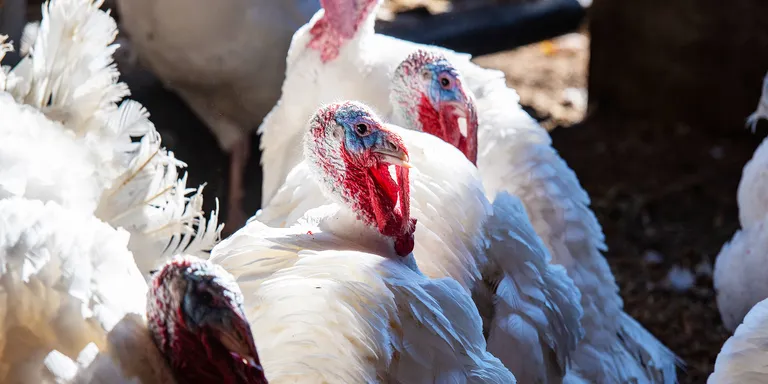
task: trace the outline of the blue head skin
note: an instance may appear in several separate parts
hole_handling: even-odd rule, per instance
[[[434,62],[428,62],[423,67],[422,77],[427,84],[427,94],[435,109],[440,109],[441,103],[456,103],[462,106],[466,101],[467,97],[463,90],[459,85],[459,75],[455,68],[445,59],[441,59]]]
[[[396,118],[407,128],[422,131],[437,136],[461,150],[470,161],[476,162],[476,149],[478,123],[474,98],[471,92],[464,86],[462,77],[453,65],[440,53],[420,49],[408,56],[395,71],[393,76],[390,97]]]
[[[415,220],[410,218],[409,181],[408,174],[410,166],[408,153],[402,139],[391,127],[387,127],[367,106],[358,102],[349,101],[327,105],[320,108],[313,117],[304,142],[305,156],[327,197],[335,199],[356,214],[366,225],[376,228],[381,234],[394,240],[394,249],[399,256],[406,256],[412,251]]]
[[[345,152],[349,155],[349,160],[357,160],[360,166],[371,167],[380,163],[384,163],[408,167],[408,156],[404,149],[404,146],[399,136],[393,135],[371,111],[355,103],[346,103],[339,106],[335,113],[334,121],[344,130],[343,140]]]

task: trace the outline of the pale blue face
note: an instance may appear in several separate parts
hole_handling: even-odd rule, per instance
[[[386,143],[388,133],[381,130],[380,125],[369,112],[354,105],[345,105],[336,110],[335,119],[338,124],[343,127],[345,132],[344,139],[345,148],[351,154],[361,156],[369,152],[375,147],[383,147]]]
[[[424,65],[425,80],[428,80],[427,93],[432,103],[436,107],[442,102],[464,102],[464,95],[457,80],[458,76],[458,72],[445,60],[440,60],[433,63],[428,63]],[[426,78],[429,73],[429,79]]]

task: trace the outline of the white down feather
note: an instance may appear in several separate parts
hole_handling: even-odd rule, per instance
[[[99,8],[104,1],[82,0],[54,0],[43,5],[43,18],[38,27],[25,28],[25,51],[29,52],[16,67],[0,74],[0,108],[6,117],[0,124],[0,198],[15,196],[51,201],[92,214],[116,227],[123,227],[131,234],[129,248],[133,253],[141,271],[145,273],[175,253],[184,252],[205,256],[201,252],[211,248],[220,231],[215,211],[207,221],[202,210],[201,189],[187,189],[185,176],[179,178],[177,168],[185,165],[161,147],[160,138],[142,106],[130,100],[117,104],[129,92],[124,83],[118,83],[119,74],[111,59],[117,45],[111,45],[117,33],[115,20]],[[2,54],[10,48],[3,45]]]

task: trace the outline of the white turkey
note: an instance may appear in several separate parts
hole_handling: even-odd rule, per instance
[[[734,333],[724,344],[716,359],[714,371],[707,380],[707,384],[760,384],[768,382],[768,367],[765,362],[768,351],[766,340],[768,336],[768,300],[762,300],[752,307]]]
[[[413,259],[414,237],[434,235],[424,231],[410,215],[409,150],[398,133],[386,127],[362,105],[349,102],[326,105],[312,118],[304,143],[308,167],[331,203],[311,210],[291,228],[272,228],[254,220],[214,248],[211,259],[233,273],[245,296],[246,314],[250,320],[266,375],[270,382],[340,382],[348,383],[381,382],[423,383],[441,382],[484,383],[515,383],[515,378],[497,359],[487,352],[480,318],[469,294],[453,279],[429,279],[420,272]]]
[[[497,80],[489,82],[483,89],[484,97],[475,98],[468,86],[469,80],[441,52],[419,49],[408,56],[392,75],[391,102],[394,109],[393,120],[407,127],[436,135],[461,150],[469,160],[476,162],[489,200],[504,191],[517,195],[524,203],[531,221],[553,255],[552,262],[565,266],[582,295],[580,300],[584,310],[583,324],[587,335],[573,356],[574,364],[564,381],[611,382],[670,382],[675,381],[675,355],[624,312],[616,284],[605,258],[598,252],[606,248],[599,224],[588,207],[589,199],[574,174],[552,148],[548,134],[519,107],[516,93]],[[479,123],[474,109],[465,106],[476,102],[480,112]]]
[[[0,310],[3,320],[0,329],[0,381],[7,383],[73,382],[78,383],[165,383],[203,377],[229,383],[253,383],[262,375],[249,327],[242,310],[242,296],[231,275],[205,261],[191,257],[176,257],[153,276],[149,290],[127,249],[129,233],[121,229],[116,229],[86,213],[62,207],[56,203],[14,197],[0,201],[0,282]]]
[[[492,200],[501,190],[520,196],[535,228],[551,251],[553,262],[564,266],[581,292],[586,336],[575,356],[575,363],[569,374],[575,380],[604,383],[636,380],[663,383],[675,382],[677,357],[624,311],[617,285],[601,252],[606,249],[600,227],[588,206],[590,200],[573,173],[551,147],[549,135],[518,105],[519,99],[514,90],[507,88],[502,72],[480,68],[470,62],[470,56],[439,48],[421,45],[373,33],[374,17],[379,2],[375,0],[323,0],[323,8],[308,23],[296,32],[289,51],[282,98],[260,126],[263,167],[265,171],[261,205],[269,208],[289,173],[299,163],[302,126],[318,105],[340,99],[361,100],[385,116],[394,118],[394,107],[388,96],[394,71],[414,50],[425,48],[443,54],[462,77],[468,93],[474,94],[477,104],[477,162],[488,197]],[[309,206],[297,192],[285,191],[293,194],[293,207]],[[444,211],[456,212],[458,205],[444,204]],[[400,122],[410,129],[420,129],[406,122]],[[287,205],[284,197],[276,198]],[[424,112],[439,116],[430,110]]]
[[[92,214],[115,227],[123,227],[131,234],[129,246],[142,274],[161,264],[167,257],[180,252],[199,254],[213,246],[220,230],[214,213],[208,221],[203,213],[201,189],[191,190],[186,187],[186,176],[179,178],[177,168],[185,165],[161,147],[160,137],[140,104],[126,99],[118,108],[118,102],[129,93],[125,85],[117,82],[119,74],[112,62],[112,55],[117,47],[111,44],[116,36],[116,22],[99,8],[101,1],[77,0],[54,0],[43,5],[43,18],[38,28],[27,29],[28,54],[15,68],[0,76],[0,199],[15,196],[56,202],[63,206]],[[0,54],[11,48],[6,43]]]
[[[742,229],[736,233],[730,241],[724,245],[717,257],[714,270],[714,286],[717,293],[717,301],[722,320],[726,328],[732,331],[736,328],[753,305],[768,297],[768,284],[764,277],[768,271],[768,267],[765,262],[768,258],[768,229],[765,224],[768,218],[768,140],[763,140],[754,153],[752,158],[744,167],[737,194],[740,222]],[[768,74],[763,83],[762,94],[756,111],[746,121],[754,129],[758,120],[768,118]]]
[[[582,313],[579,303],[579,293],[561,266],[548,265],[549,255],[530,224],[519,200],[507,194],[500,194],[492,206],[486,199],[475,167],[456,149],[434,136],[393,126],[387,126],[402,137],[410,155],[411,213],[417,221],[414,255],[420,270],[432,278],[452,277],[460,282],[467,292],[471,293],[481,314],[488,341],[488,350],[493,353],[523,382],[559,382],[564,374],[568,359],[583,333],[579,320]],[[322,192],[324,182],[316,183],[311,177],[314,164],[305,161],[296,166],[269,206],[253,218],[275,226],[292,225],[309,209],[329,202]],[[380,123],[378,117],[362,104],[350,103],[350,108],[368,124],[373,121]]]
[[[250,148],[249,132],[257,127],[278,99],[285,69],[285,57],[293,34],[318,8],[318,0],[232,0],[220,1],[198,0],[117,0],[122,28],[130,40],[130,46],[143,66],[147,67],[171,89],[177,92],[215,135],[221,148],[230,153],[228,222],[232,229],[240,228],[246,218],[242,211],[243,179]]]

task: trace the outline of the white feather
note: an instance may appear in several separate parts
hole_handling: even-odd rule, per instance
[[[128,313],[144,313],[146,285],[126,247],[129,235],[124,231],[115,229],[89,215],[66,209],[53,202],[43,203],[39,201],[20,198],[10,198],[0,201],[0,269],[2,285],[0,292],[3,311],[0,342],[6,348],[13,347],[13,353],[3,353],[0,358],[1,381],[8,382],[24,378],[24,382],[37,382],[35,378],[42,374],[43,359],[55,349],[73,359],[91,342],[104,347],[107,333]]]
[[[485,352],[480,319],[468,294],[453,280],[429,280],[418,271],[412,261],[403,261],[393,254],[391,243],[373,230],[365,227],[349,212],[337,206],[324,206],[311,211],[292,228],[271,228],[255,220],[215,247],[210,260],[221,265],[235,276],[244,293],[246,309],[267,377],[271,383],[292,382],[405,382],[412,383],[445,382],[448,377],[465,383],[514,383],[515,379],[496,358]]]
[[[742,230],[736,232],[730,242],[725,244],[716,259],[714,271],[714,286],[717,293],[718,308],[725,327],[732,331],[738,326],[752,306],[768,297],[768,285],[764,279],[768,252],[768,231],[765,226],[768,218],[768,140],[763,140],[743,169],[742,175],[737,192],[737,200]],[[758,120],[768,117],[768,74],[763,82],[762,95],[756,112],[749,117],[748,122],[754,128]]]
[[[765,363],[768,343],[768,300],[763,300],[755,305],[746,316],[733,335],[726,341],[716,359],[714,371],[707,380],[707,384],[755,384],[768,382],[768,367]]]
[[[768,216],[762,220],[745,229],[738,231],[728,243],[724,244],[715,261],[714,276],[714,286],[717,293],[717,304],[725,327],[730,330],[735,330],[753,306],[768,296],[768,283],[764,278],[768,272],[768,266],[765,262],[768,255]]]
[[[145,273],[172,255],[182,252],[201,255],[216,243],[220,231],[215,210],[207,220],[202,210],[202,188],[188,190],[185,176],[179,178],[177,168],[185,165],[161,147],[160,138],[143,107],[134,101],[119,102],[128,92],[127,86],[117,81],[119,74],[111,59],[117,46],[111,45],[117,33],[115,20],[99,8],[103,1],[81,0],[53,0],[43,6],[43,18],[38,27],[31,25],[26,30],[24,40],[29,54],[1,81],[7,94],[0,95],[0,106],[7,118],[0,122],[0,137],[9,137],[1,143],[0,197],[20,196],[54,202],[90,213],[116,227],[125,227],[131,234],[129,249],[134,253],[141,271]]]

